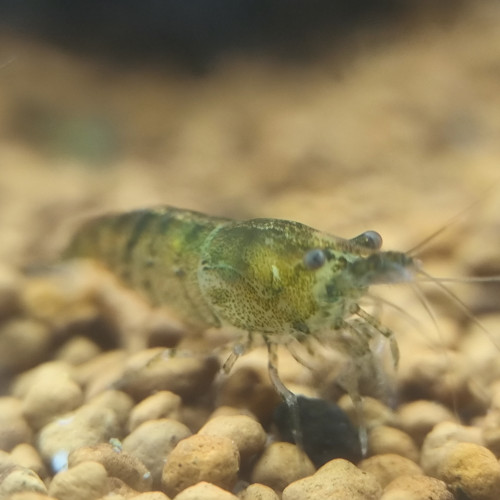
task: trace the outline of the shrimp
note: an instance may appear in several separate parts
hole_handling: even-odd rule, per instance
[[[389,339],[394,365],[398,362],[398,346],[392,333],[358,305],[371,285],[411,281],[419,270],[419,263],[405,252],[381,251],[382,237],[374,231],[367,231],[351,239],[345,239],[327,234],[297,222],[274,219],[255,219],[239,221],[166,206],[101,217],[89,221],[77,233],[64,253],[64,258],[84,258],[98,261],[119,277],[129,287],[139,292],[154,306],[167,306],[176,312],[180,320],[201,329],[229,325],[263,337],[268,347],[268,368],[272,384],[291,410],[295,441],[301,443],[297,397],[280,379],[277,368],[277,345],[293,341],[306,342],[309,338],[337,340],[354,360],[370,354],[370,336],[378,332]],[[246,345],[237,345],[224,366],[227,372],[244,349]],[[354,381],[347,388],[358,410],[362,401]],[[366,436],[361,436],[362,447],[366,449]]]

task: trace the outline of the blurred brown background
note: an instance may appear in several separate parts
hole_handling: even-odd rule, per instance
[[[430,2],[404,1],[243,1],[181,2],[4,2],[0,7],[0,266],[17,267],[54,259],[80,220],[95,213],[161,204],[168,204],[236,217],[265,216],[294,219],[348,238],[372,227],[383,234],[386,248],[406,249],[420,241],[494,186],[485,202],[468,211],[433,247],[436,258],[449,262],[454,255],[462,259],[452,273],[461,274],[480,269],[485,259],[492,262],[485,272],[495,272],[500,238],[500,184],[500,4],[495,1]]]

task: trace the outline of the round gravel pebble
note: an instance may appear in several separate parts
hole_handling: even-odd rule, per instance
[[[121,391],[115,390],[107,390],[90,399],[87,404],[103,408],[108,408],[114,411],[122,430],[125,431],[129,416],[130,413],[134,405],[133,399],[127,394]]]
[[[107,496],[112,495],[120,495],[125,498],[129,498],[134,496],[139,493],[132,488],[126,483],[120,479],[116,477],[108,477],[106,480],[106,486],[105,491],[107,492]]]
[[[153,486],[158,489],[161,485],[161,479],[166,458],[181,440],[191,436],[191,431],[183,424],[174,420],[168,419],[159,419],[145,422],[138,427],[133,431],[123,440],[122,445],[123,449],[138,458],[146,467],[151,473],[153,480]]]
[[[449,448],[460,442],[468,442],[482,445],[483,442],[480,428],[461,425],[453,422],[442,422],[436,426],[426,437],[422,446],[421,451],[420,465],[426,474],[433,477],[438,477],[438,471],[441,463]]]
[[[111,438],[119,436],[120,428],[115,412],[112,410],[92,405],[84,405],[77,410],[54,421],[41,429],[38,439],[38,448],[42,457],[46,463],[50,463],[56,471],[65,466],[65,459],[73,451],[84,446],[91,446],[103,442],[107,442]]]
[[[368,443],[368,452],[372,455],[381,455],[391,453],[405,457],[417,463],[419,459],[419,450],[411,437],[406,433],[393,427],[385,426],[380,426],[372,429],[369,434]]]
[[[13,494],[9,498],[9,500],[58,500],[51,496],[46,495],[41,493],[31,492],[21,492]]]
[[[215,436],[194,435],[179,442],[169,455],[163,469],[162,482],[163,490],[169,495],[174,496],[183,490],[201,481],[209,482],[225,489],[230,489],[236,484],[239,467],[239,452],[233,441],[228,438]]]
[[[18,444],[31,442],[32,436],[32,431],[25,419],[22,413],[22,401],[13,397],[0,397],[0,450],[9,451]]]
[[[210,419],[200,430],[198,434],[202,435],[226,437],[232,440],[236,445],[239,451],[242,462],[263,450],[267,437],[266,433],[260,424],[254,419],[248,416],[242,415],[235,416],[220,416]]]
[[[32,470],[42,478],[47,477],[47,470],[37,450],[31,444],[23,443],[16,446],[11,452],[11,458],[17,464],[28,469]]]
[[[243,490],[237,495],[240,500],[279,500],[278,494],[271,488],[265,485],[257,483],[253,483]]]
[[[75,372],[72,366],[62,361],[52,361],[41,364],[30,370],[24,372],[17,376],[12,386],[12,395],[17,398],[24,400],[26,396],[36,382],[43,379],[49,380],[59,378],[69,379],[73,380]]]
[[[238,497],[227,491],[213,484],[202,481],[183,490],[182,492],[175,496],[174,500],[238,500]]]
[[[47,488],[39,476],[34,472],[29,469],[20,466],[16,466],[0,475],[0,498],[5,499],[9,499],[14,493],[21,492],[32,492],[36,493],[47,494]]]
[[[455,500],[455,496],[448,490],[446,484],[442,481],[428,476],[416,475],[410,475],[399,477],[390,482],[385,488],[382,496],[380,500]]]
[[[162,492],[156,491],[151,491],[153,492],[148,492],[142,493],[138,495],[132,496],[133,500],[170,500],[170,497],[169,497]],[[108,500],[107,496],[105,500]]]
[[[481,425],[482,431],[482,436],[485,446],[493,452],[496,456],[500,456],[500,410],[494,408],[489,411],[484,418]]]
[[[439,466],[438,470],[437,477],[447,483],[451,490],[457,494],[464,494],[469,498],[476,500],[498,500],[500,497],[500,465],[498,461],[491,451],[484,447],[473,443],[458,443],[447,449]]]
[[[251,366],[247,366],[239,362],[233,371],[222,382],[218,392],[218,406],[227,406],[235,408],[243,408],[247,409],[259,419],[264,425],[272,420],[274,410],[281,400],[278,395],[271,385],[269,379],[266,366],[259,367]]]
[[[285,442],[275,442],[266,448],[264,452],[254,466],[251,477],[253,482],[261,483],[270,487],[277,491],[282,491],[289,484],[301,478],[311,475],[315,472],[315,467],[307,456],[295,445]]]
[[[292,483],[283,491],[282,500],[331,500],[335,499],[364,500],[372,500],[380,498],[382,492],[382,488],[375,477],[369,473],[359,469],[350,462],[343,459],[335,459],[322,466],[314,475],[301,479]]]
[[[54,376],[44,377],[35,381],[25,397],[23,404],[23,413],[27,421],[34,429],[38,430],[51,421],[56,417],[71,411],[79,407],[83,401],[83,394],[80,387],[64,372]]]
[[[169,500],[171,499],[167,495],[162,492],[158,491],[150,491],[152,492],[148,492],[142,493],[138,495],[132,496],[133,500]],[[106,500],[108,500],[107,498],[106,496]]]
[[[363,402],[362,409],[364,421],[364,425],[369,428],[376,427],[381,425],[396,426],[397,421],[397,417],[393,410],[380,401],[371,397],[364,397]],[[351,422],[355,425],[359,425],[358,418],[358,414],[350,397],[346,394],[341,397],[338,402],[338,406],[348,415]]]
[[[219,361],[214,357],[198,357],[175,355],[168,356],[169,351],[161,348],[157,348],[139,352],[127,362],[127,370],[122,381],[122,389],[129,394],[136,400],[141,400],[156,392],[167,390],[179,395],[184,399],[188,400],[204,393],[212,383],[219,369]]]
[[[55,356],[56,359],[63,361],[76,366],[91,360],[101,353],[101,349],[97,344],[87,337],[78,335],[71,338],[59,348]]]
[[[125,362],[126,354],[125,350],[113,350],[103,352],[86,362],[74,367],[75,378],[81,386],[85,388],[85,394],[88,399],[100,394],[111,387],[117,388],[117,383],[123,376],[123,366]]]
[[[405,457],[394,454],[385,454],[381,455],[377,455],[363,460],[358,464],[358,468],[373,475],[384,488],[389,483],[394,479],[400,476],[409,475],[423,475],[423,471],[416,463]]]
[[[182,402],[181,397],[169,391],[159,391],[145,399],[133,407],[130,413],[128,423],[128,429],[131,431],[135,429],[141,424],[149,420],[154,420],[163,418],[167,418],[175,420],[179,420],[180,416],[180,409]]]
[[[107,443],[101,443],[95,446],[80,448],[71,453],[68,460],[68,464],[70,468],[87,461],[94,461],[100,463],[106,468],[108,476],[120,479],[133,489],[142,492],[150,490],[152,486],[152,478],[151,474],[140,460],[134,456],[122,450]]]
[[[420,447],[429,432],[438,424],[445,421],[455,422],[456,418],[447,407],[440,403],[427,400],[418,400],[404,404],[398,408],[397,413],[399,420],[399,427],[410,435]]]
[[[243,408],[237,408],[229,406],[220,406],[216,408],[210,415],[209,419],[221,416],[226,416],[245,415],[249,416],[255,420],[259,420],[247,409]]]
[[[13,459],[10,453],[8,453],[2,450],[0,450],[0,475],[4,475],[4,474],[17,466],[16,462]]]
[[[105,467],[99,463],[90,461],[81,463],[70,469],[58,473],[54,477],[49,487],[49,494],[55,497],[59,500],[92,500],[100,498],[107,490],[107,475]]]
[[[31,368],[45,359],[48,355],[52,340],[52,334],[48,328],[40,322],[29,319],[13,319],[3,325],[0,329],[0,368],[2,372],[16,373]]]

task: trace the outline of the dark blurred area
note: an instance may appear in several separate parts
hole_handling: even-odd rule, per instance
[[[305,452],[317,468],[334,459],[341,458],[357,463],[362,457],[360,443],[357,430],[351,422],[347,414],[335,403],[316,398],[310,398],[301,395],[297,397],[298,402],[301,437],[303,441],[303,448]],[[292,410],[283,401],[276,409],[274,416],[274,422],[278,430],[281,439],[291,443],[295,442],[293,436]]]
[[[385,27],[392,23],[403,23],[414,18],[429,15],[437,22],[442,22],[455,13],[462,1],[442,1],[437,4],[429,1],[401,0],[191,0],[90,0],[69,2],[62,0],[26,0],[22,1],[4,1],[0,3],[0,28],[14,34],[34,36],[66,48],[116,61],[150,63],[175,62],[194,70],[206,70],[222,55],[235,51],[263,52],[294,61],[311,56],[324,44],[352,34],[367,27]]]

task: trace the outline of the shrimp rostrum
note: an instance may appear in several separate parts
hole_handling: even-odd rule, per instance
[[[273,219],[256,219],[240,221],[209,216],[196,212],[168,207],[162,207],[102,217],[89,221],[76,235],[65,253],[67,258],[89,258],[98,261],[122,279],[125,284],[141,293],[155,306],[164,305],[175,311],[181,320],[201,328],[229,325],[263,336],[269,351],[269,372],[272,383],[296,416],[296,439],[300,441],[296,396],[284,386],[278,375],[276,360],[276,346],[294,341],[305,342],[310,338],[338,340],[343,337],[350,339],[342,344],[352,358],[360,358],[369,352],[369,332],[378,332],[389,339],[394,363],[398,358],[397,344],[390,331],[359,306],[359,301],[366,296],[370,285],[412,280],[419,263],[403,252],[380,251],[382,240],[378,233],[369,231],[351,239],[344,239],[324,233],[297,222]],[[229,368],[244,348],[235,349],[225,367]],[[351,388],[351,398],[360,399],[355,388]]]

